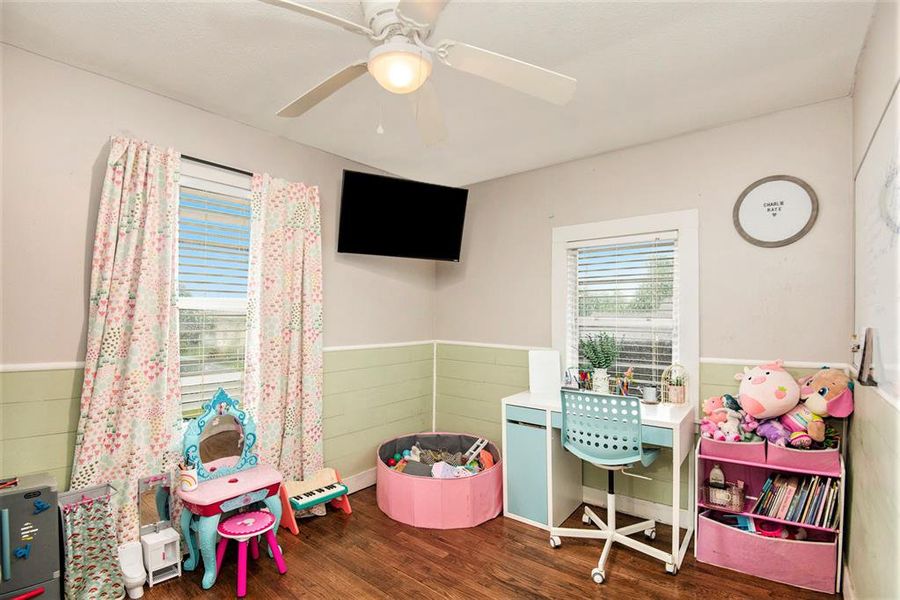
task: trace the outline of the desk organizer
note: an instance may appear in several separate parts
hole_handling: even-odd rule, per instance
[[[707,443],[713,440],[702,439],[697,446],[696,462],[697,483],[697,515],[695,551],[696,560],[783,583],[830,594],[840,592],[842,555],[842,519],[846,481],[843,460],[838,450],[811,451],[782,448],[770,445],[764,450],[762,460],[758,459],[758,450],[742,449],[746,452],[723,456],[720,446],[749,446],[743,443]],[[774,473],[792,474],[830,478],[841,482],[838,497],[837,519],[833,526],[814,526],[756,514],[752,510],[768,477]],[[705,500],[704,485],[713,466],[718,463],[729,481],[745,482],[746,500],[741,510],[712,505]],[[798,527],[804,530],[807,539],[801,540],[772,537],[746,531],[723,522],[729,514],[752,518],[758,529],[784,526],[793,533]],[[748,460],[750,452],[757,452],[757,460]]]
[[[418,442],[425,449],[442,449],[452,453],[465,451],[477,440],[478,436],[455,433],[423,433],[408,435],[386,441],[377,449],[376,490],[378,506],[389,518],[419,528],[448,529],[473,527],[500,515],[503,506],[502,483],[502,467],[500,454],[494,443],[488,443],[485,449],[491,453],[495,462],[493,466],[475,475],[456,479],[440,479],[398,472],[387,466],[386,460],[395,454],[409,448]]]

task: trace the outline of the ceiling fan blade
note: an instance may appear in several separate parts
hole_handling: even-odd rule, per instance
[[[438,46],[439,51],[447,52],[442,62],[451,67],[501,84],[524,93],[558,105],[563,105],[569,102],[573,96],[576,88],[576,80],[571,77],[497,53],[463,43],[452,41],[442,41]]]
[[[397,11],[405,18],[423,26],[430,26],[434,24],[449,0],[401,0],[397,7]]]
[[[374,35],[373,31],[367,27],[331,14],[323,11],[318,10],[290,0],[259,0],[265,3],[280,7],[336,25],[354,33],[370,36]]]
[[[426,81],[415,94],[410,94],[410,96],[418,130],[426,146],[433,146],[447,139],[447,132],[437,92],[430,81]]]
[[[281,117],[298,117],[312,108],[332,94],[362,75],[367,72],[367,62],[360,62],[349,66],[334,74],[280,110],[277,115]]]

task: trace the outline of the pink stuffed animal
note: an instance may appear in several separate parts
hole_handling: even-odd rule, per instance
[[[719,441],[741,441],[740,429],[742,414],[737,411],[729,409],[726,405],[724,396],[714,396],[704,401],[704,417],[700,425],[701,435]]]
[[[808,448],[824,442],[826,426],[823,418],[830,416],[844,418],[853,412],[853,391],[852,380],[840,370],[825,368],[813,375],[799,379],[800,393],[802,402],[779,418],[791,447]]]
[[[744,368],[744,372],[735,375],[735,379],[741,382],[739,389],[739,402],[743,410],[749,415],[758,420],[777,417],[786,413],[797,405],[800,395],[800,386],[783,367],[783,361],[779,359],[771,363],[759,366],[752,369]]]
[[[705,400],[703,405],[704,417],[701,421],[700,427],[701,435],[708,438],[712,439],[718,431],[718,424],[726,419],[725,414],[720,409],[724,408],[724,399],[720,396],[715,396]]]

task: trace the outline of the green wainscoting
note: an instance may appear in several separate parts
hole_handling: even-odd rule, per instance
[[[350,476],[374,467],[376,446],[386,438],[405,433],[430,430],[432,412],[433,344],[329,352],[325,352],[324,441],[326,464],[339,470],[342,476]],[[48,471],[57,478],[61,489],[67,489],[71,469],[75,432],[77,428],[80,396],[83,373],[82,369],[6,372],[0,374],[0,477]]]
[[[486,437],[499,445],[501,441],[501,399],[505,397],[528,389],[528,351],[524,350],[449,344],[437,344],[436,413],[435,422],[437,431],[464,432]]]
[[[353,475],[374,467],[377,446],[384,440],[403,434],[431,430],[432,420],[433,364],[433,345],[429,343],[423,345],[325,352],[324,451],[326,464],[338,470],[342,477]]]
[[[47,471],[56,478],[62,490],[67,488],[71,468],[75,434],[78,423],[79,404],[83,377],[83,369],[55,370],[0,373],[0,476],[22,475]]]
[[[856,386],[855,391],[855,410],[850,418],[849,441],[847,460],[848,494],[844,501],[848,509],[845,513],[847,537],[844,544],[845,562],[848,566],[856,598],[896,598],[900,587],[900,571],[896,567],[897,558],[900,554],[900,456],[900,412],[872,387]]]
[[[437,379],[436,426],[438,430],[466,432],[488,437],[498,443],[501,439],[501,398],[528,389],[528,350],[496,348],[472,345],[437,344]],[[657,461],[648,468],[637,468],[632,472],[652,478],[650,481],[618,474],[616,479],[617,491],[621,495],[671,506],[671,450],[663,449]],[[743,366],[720,363],[702,363],[700,370],[700,398],[727,393],[736,393],[738,384],[733,375],[742,371]],[[585,462],[583,474],[584,485],[603,490],[606,486],[606,472]],[[687,461],[682,465],[682,505],[687,503]],[[789,372],[796,378],[816,370],[789,368]]]

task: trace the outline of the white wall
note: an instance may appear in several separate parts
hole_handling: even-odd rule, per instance
[[[856,173],[872,138],[900,78],[900,42],[897,37],[900,32],[900,5],[894,1],[877,4],[857,67],[853,96],[854,156],[854,173]]]
[[[162,146],[171,146],[183,153],[247,169],[319,185],[322,209],[325,286],[325,342],[327,346],[432,339],[434,266],[431,262],[336,254],[336,216],[342,169],[364,169],[357,164],[145,91],[2,45],[3,120],[2,159],[2,222],[0,232],[2,320],[1,364],[79,361],[83,359],[90,261],[99,192],[110,135],[122,134],[145,139]]]
[[[875,377],[883,382],[879,387],[856,386],[855,411],[850,420],[848,455],[849,499],[846,514],[847,529],[845,560],[849,577],[845,583],[845,598],[895,598],[900,588],[900,570],[884,567],[900,555],[900,449],[897,442],[900,431],[900,399],[884,385],[885,372],[876,370]],[[872,211],[871,184],[880,187],[886,183],[885,172],[892,154],[895,161],[900,137],[895,109],[892,118],[882,119],[900,82],[900,9],[896,2],[882,2],[876,8],[858,66],[853,98],[854,152],[854,173],[861,174],[857,182],[857,226],[863,229],[865,211]],[[874,271],[875,263],[859,264],[856,305],[858,319],[873,305],[869,284],[875,277],[884,289],[890,277],[882,277],[879,273],[900,273],[897,248],[895,244],[891,252],[885,252],[884,271]],[[890,300],[900,298],[900,290],[883,289],[875,305],[895,315],[900,314],[900,306]],[[879,340],[888,334],[886,344],[896,343],[888,333],[899,331],[896,317],[892,323],[888,313],[880,315],[881,329],[875,328],[876,354]],[[885,228],[861,240],[858,236],[855,250],[863,261],[874,240],[885,239]],[[879,219],[873,219],[879,228],[885,227]],[[857,322],[858,328],[871,323]]]
[[[852,140],[850,99],[839,99],[479,184],[471,187],[461,263],[437,265],[437,339],[547,346],[551,344],[550,297],[551,231],[553,227],[697,207],[700,213],[700,274],[701,356],[845,362],[852,323]],[[743,241],[732,226],[732,206],[743,189],[755,180],[773,174],[790,174],[806,180],[816,191],[821,205],[818,220],[809,235],[788,247],[772,249],[759,248]]]

